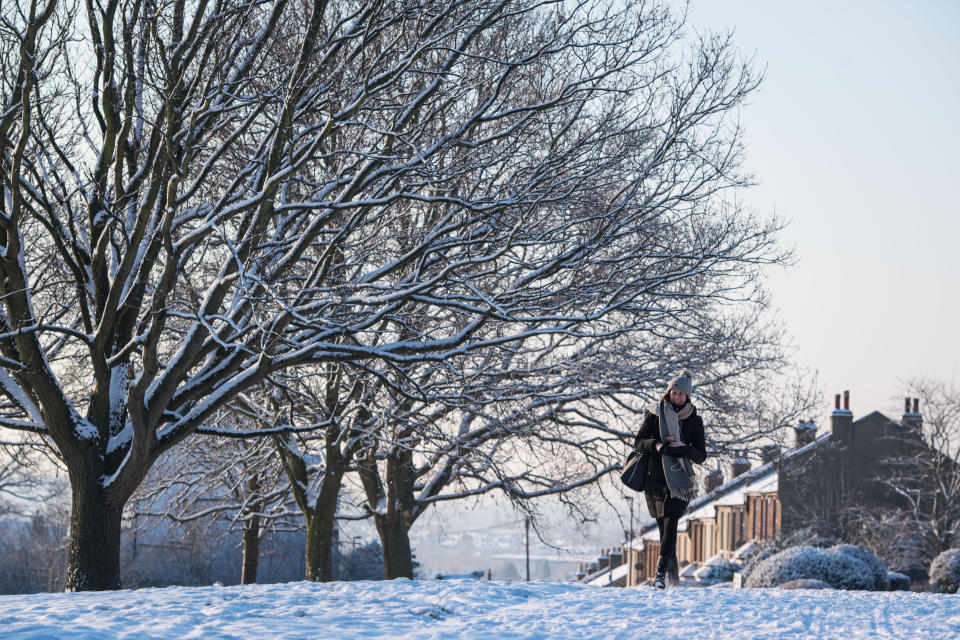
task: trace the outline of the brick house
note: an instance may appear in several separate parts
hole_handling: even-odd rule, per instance
[[[845,393],[842,409],[839,394],[830,419],[830,431],[819,436],[813,423],[801,423],[794,428],[794,448],[782,454],[777,446],[764,447],[761,452],[761,465],[753,470],[745,457],[733,460],[729,470],[731,478],[725,482],[718,470],[708,473],[703,484],[706,494],[691,503],[678,528],[677,553],[682,576],[695,577],[696,570],[716,558],[737,559],[751,544],[815,524],[816,518],[831,519],[840,509],[855,504],[861,508],[898,506],[898,499],[877,480],[887,459],[908,455],[910,449],[923,445],[913,428],[923,423],[917,400],[907,401],[901,421],[897,422],[876,411],[854,421],[849,406],[849,394]],[[632,543],[624,543],[614,565],[610,560],[612,554],[607,550],[604,563],[581,567],[577,578],[594,585],[631,586],[652,579],[659,553],[657,524],[651,520],[638,531]]]

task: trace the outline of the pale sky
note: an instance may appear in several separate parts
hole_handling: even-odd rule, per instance
[[[818,370],[826,404],[816,422],[825,426],[834,393],[849,389],[855,419],[877,409],[899,419],[906,378],[926,375],[960,384],[960,204],[960,1],[911,1],[775,2],[756,0],[700,0],[692,7],[689,24],[697,29],[734,27],[736,44],[766,70],[764,85],[742,112],[748,168],[762,184],[738,196],[762,213],[774,212],[791,221],[781,240],[796,249],[797,265],[771,274],[768,288],[797,350],[799,363]]]

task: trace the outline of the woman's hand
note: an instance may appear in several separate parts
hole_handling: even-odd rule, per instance
[[[655,446],[655,450],[660,453],[663,453],[663,448],[668,444],[673,447],[676,442],[676,438],[673,436],[667,436],[666,443],[662,442],[658,442]],[[670,453],[669,449],[667,452]]]
[[[674,457],[687,457],[691,449],[689,445],[677,443],[671,443],[667,451],[668,454]]]

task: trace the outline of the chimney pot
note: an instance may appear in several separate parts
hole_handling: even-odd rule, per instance
[[[805,422],[801,421],[794,427],[795,439],[795,447],[800,448],[809,444],[815,440],[817,431],[817,428],[812,419]]]
[[[905,411],[901,421],[905,424],[915,429],[922,429],[923,419],[919,411],[919,399],[906,397],[905,400]],[[911,399],[912,401],[912,408],[911,405]]]
[[[709,472],[705,478],[705,493],[710,493],[723,484],[723,474],[718,468]]]
[[[779,445],[773,444],[766,444],[761,449],[761,461],[765,464],[777,459],[780,455],[780,449]]]
[[[835,398],[835,409],[838,410],[841,408],[841,395],[836,393]]]
[[[750,470],[751,464],[749,460],[742,454],[734,459],[731,465],[731,476],[734,478]]]
[[[610,560],[609,561],[609,566],[613,569],[619,567],[623,562],[623,555],[621,549],[611,549],[609,553]]]
[[[836,407],[831,416],[831,421],[830,430],[833,436],[837,437],[840,443],[845,446],[852,444],[852,414],[849,408],[849,391],[845,391],[843,395],[845,400],[846,408],[840,408],[840,394],[836,394]]]

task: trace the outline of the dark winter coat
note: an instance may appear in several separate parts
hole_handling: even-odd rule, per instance
[[[643,422],[635,439],[634,448],[651,454],[645,485],[645,492],[648,498],[653,496],[664,497],[667,492],[666,479],[664,475],[661,455],[656,449],[656,444],[661,442],[661,436],[658,416],[647,411]],[[688,447],[683,456],[698,464],[702,464],[706,459],[706,455],[704,428],[702,420],[694,408],[693,414],[679,421],[680,427],[681,439]],[[671,498],[670,502],[682,502]],[[687,505],[683,501],[683,509]]]

